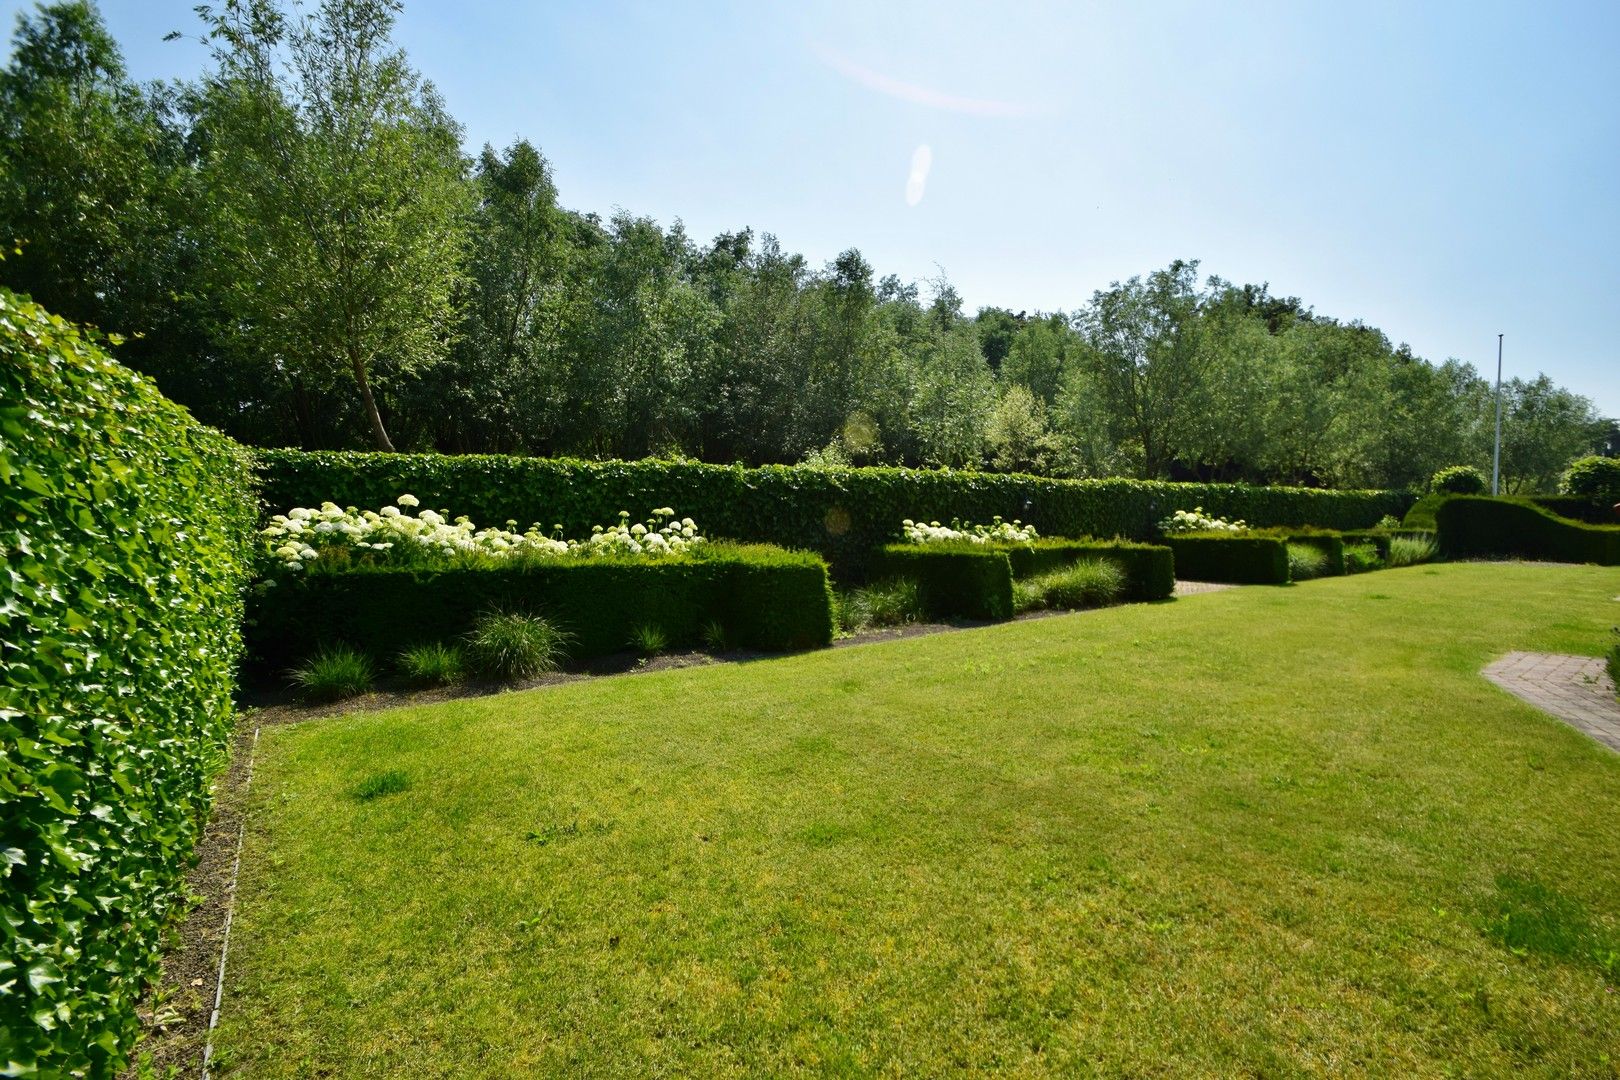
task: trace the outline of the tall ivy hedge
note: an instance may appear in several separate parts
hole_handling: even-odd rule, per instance
[[[1370,526],[1386,515],[1401,516],[1413,498],[1407,493],[1110,480],[1065,481],[1018,475],[884,468],[739,467],[663,461],[603,462],[482,455],[457,456],[275,450],[257,454],[264,509],[271,513],[327,501],[364,508],[381,506],[408,492],[430,506],[468,515],[479,523],[563,524],[570,534],[580,534],[626,510],[638,518],[664,504],[696,519],[707,535],[817,550],[843,575],[861,576],[876,549],[897,538],[905,518],[987,522],[996,516],[1033,523],[1045,536],[1150,538],[1156,522],[1173,511],[1202,506],[1206,512],[1255,524],[1350,529]]]
[[[136,1002],[156,968],[162,926],[182,897],[182,871],[208,807],[210,780],[226,749],[244,580],[255,515],[247,453],[161,396],[150,382],[110,360],[89,336],[31,302],[0,288],[0,539],[9,572],[0,581],[0,1032],[0,1074],[111,1076],[137,1035]]]

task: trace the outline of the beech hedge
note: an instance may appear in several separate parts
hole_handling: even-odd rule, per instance
[[[1514,556],[1563,562],[1620,565],[1620,527],[1593,525],[1559,516],[1527,499],[1460,496],[1448,499],[1436,512],[1438,549],[1444,557]]]
[[[1152,538],[1156,522],[1175,510],[1203,506],[1206,512],[1265,526],[1316,526],[1340,529],[1369,527],[1386,515],[1401,516],[1414,497],[1408,492],[1330,490],[1122,480],[1058,480],[1020,475],[887,468],[745,467],[651,460],[595,462],[488,455],[399,454],[270,450],[256,453],[265,513],[326,502],[363,507],[382,506],[404,493],[481,523],[562,524],[569,535],[577,535],[627,509],[636,520],[665,504],[700,521],[706,535],[819,550],[842,576],[864,577],[876,549],[898,538],[902,519],[989,521],[996,516],[1032,523],[1045,535]]]
[[[655,624],[674,645],[696,645],[709,621],[719,623],[730,646],[775,652],[827,645],[833,636],[832,600],[826,563],[817,555],[763,546],[712,544],[683,555],[658,558],[608,557],[527,561],[508,567],[421,569],[382,566],[331,571],[313,570],[254,587],[246,628],[249,662],[256,677],[276,677],[328,645],[348,645],[388,665],[407,647],[460,640],[484,611],[513,609],[542,616],[570,635],[569,658],[575,661],[625,651],[637,625]]]
[[[161,930],[184,900],[182,872],[210,805],[210,782],[227,753],[242,603],[256,514],[247,454],[161,396],[151,382],[111,360],[86,333],[15,294],[0,288],[0,539],[9,571],[0,584],[0,1035],[0,1071],[7,1075],[114,1075],[137,1037],[136,1002],[157,968]]]

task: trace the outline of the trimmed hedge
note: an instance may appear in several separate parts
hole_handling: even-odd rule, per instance
[[[116,364],[83,332],[32,303],[0,288],[0,541],[9,568],[0,590],[0,850],[0,1072],[21,1074],[111,1076],[121,1067],[138,1034],[137,1000],[157,969],[161,931],[184,901],[183,870],[210,805],[210,781],[227,754],[241,609],[255,517],[248,457],[225,437],[201,426],[142,377]]]
[[[889,544],[880,549],[873,563],[876,576],[908,578],[917,582],[925,610],[931,618],[964,618],[984,620],[1004,620],[1013,615],[1012,565],[1006,548],[966,543],[959,546],[954,544]]]
[[[1591,525],[1558,516],[1528,499],[1461,496],[1448,499],[1436,513],[1438,528],[1437,542],[1442,555],[1448,558],[1509,555],[1563,562],[1620,565],[1620,527]]]
[[[461,638],[483,611],[512,608],[542,615],[572,636],[568,655],[575,661],[627,650],[633,627],[655,623],[675,646],[698,642],[707,621],[719,621],[731,646],[772,651],[828,645],[833,635],[832,599],[826,563],[816,555],[756,546],[713,545],[696,554],[654,560],[601,558],[531,562],[509,568],[451,568],[436,570],[378,567],[293,576],[254,589],[246,631],[249,657],[257,675],[278,675],[325,647],[344,643],[388,665],[406,648]]]
[[[1174,554],[1176,574],[1182,580],[1248,584],[1287,584],[1289,579],[1286,543],[1282,538],[1235,534],[1188,534],[1166,537],[1163,542]]]
[[[1588,497],[1569,495],[1556,496],[1531,496],[1530,501],[1559,516],[1591,524],[1604,525],[1620,525],[1620,519],[1613,507]]]
[[[1287,544],[1294,544],[1319,550],[1326,559],[1326,565],[1320,576],[1342,576],[1345,572],[1344,542],[1342,533],[1322,530],[1298,531],[1283,529],[1253,530],[1249,535],[1271,536],[1282,540]]]
[[[1124,599],[1143,601],[1166,599],[1173,594],[1176,576],[1173,552],[1163,544],[1145,544],[1123,541],[1042,539],[1031,545],[1013,545],[1006,548],[1014,578],[1026,578],[1060,568],[1081,558],[1102,558],[1119,565],[1128,579]]]
[[[1431,494],[1418,499],[1407,511],[1402,520],[1402,526],[1407,529],[1432,531],[1436,529],[1436,513],[1440,506],[1455,496],[1447,494]]]
[[[580,535],[627,509],[636,520],[663,504],[697,520],[706,535],[818,550],[841,576],[861,577],[878,547],[897,539],[903,519],[989,521],[996,516],[1028,522],[1047,535],[1152,538],[1156,522],[1175,510],[1203,506],[1207,512],[1264,526],[1368,527],[1387,514],[1401,515],[1412,502],[1411,493],[1304,489],[1113,480],[1057,480],[1018,475],[884,468],[828,469],[799,466],[743,467],[665,461],[605,462],[484,455],[459,456],[270,450],[257,452],[265,511],[273,513],[327,501],[375,509],[408,492],[430,505],[487,525],[511,519],[520,523],[563,524],[568,535]]]

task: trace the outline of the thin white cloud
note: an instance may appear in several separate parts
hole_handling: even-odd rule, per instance
[[[908,206],[917,206],[924,196],[926,185],[932,162],[931,148],[926,144],[921,144],[914,150],[905,189],[905,199]]]
[[[906,82],[861,66],[834,52],[819,46],[812,46],[813,51],[826,64],[855,83],[890,97],[931,108],[977,116],[1007,118],[1027,116],[1036,111],[1032,106],[1017,102],[957,96]]]

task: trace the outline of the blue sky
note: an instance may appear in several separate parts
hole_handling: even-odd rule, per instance
[[[527,136],[551,159],[564,205],[606,213],[617,207],[686,225],[696,239],[751,225],[819,263],[854,245],[882,272],[923,280],[944,272],[969,304],[1071,310],[1108,282],[1193,257],[1210,273],[1302,297],[1321,313],[1373,323],[1431,360],[1454,356],[1493,372],[1497,332],[1505,332],[1507,375],[1545,372],[1620,415],[1620,4],[1211,4],[709,3],[540,3],[408,0],[397,37],[465,126],[468,148]],[[195,76],[204,59],[198,44],[160,41],[168,30],[195,31],[194,0],[107,0],[101,5],[138,78]],[[6,25],[26,5],[0,0]]]

